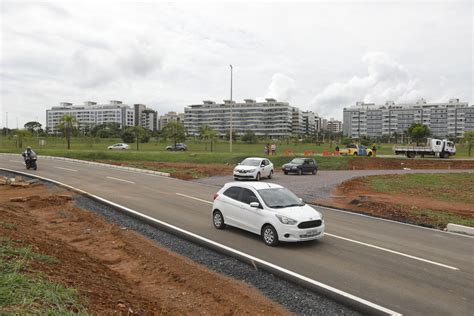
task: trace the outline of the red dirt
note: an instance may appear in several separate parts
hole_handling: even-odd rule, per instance
[[[77,289],[86,300],[89,311],[96,314],[213,314],[219,315],[234,314],[290,314],[284,308],[268,299],[255,289],[242,282],[217,274],[185,258],[160,247],[154,242],[134,232],[107,222],[102,217],[74,206],[74,201],[67,197],[71,194],[59,188],[49,189],[42,185],[26,188],[17,188],[6,185],[0,187],[0,221],[16,225],[15,230],[7,225],[0,225],[0,235],[9,237],[13,240],[20,240],[22,245],[32,245],[35,251],[55,257],[59,260],[60,264],[35,263],[34,268],[43,272],[48,279]],[[29,201],[21,202],[11,202],[10,198],[26,197]]]
[[[408,193],[396,193],[398,192],[384,193],[378,192],[368,186],[364,177],[346,181],[333,190],[331,199],[314,201],[318,204],[326,205],[393,220],[411,223],[444,229],[446,223],[435,222],[421,214],[420,210],[427,209],[440,212],[459,215],[465,218],[474,218],[474,210],[472,204],[461,202],[448,202],[437,200],[424,196],[422,187],[419,191],[413,190]],[[457,195],[457,192],[452,193]]]
[[[376,169],[381,170],[410,168],[411,169],[474,169],[474,160],[461,160],[449,159],[445,160],[441,159],[408,159],[386,158],[357,158],[349,160],[349,169],[360,170],[372,170]]]

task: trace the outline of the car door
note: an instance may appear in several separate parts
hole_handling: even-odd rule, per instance
[[[303,172],[308,173],[306,172],[311,172],[311,168],[309,162],[309,160],[305,159],[307,160],[304,160],[302,168],[303,170]]]
[[[270,160],[264,159],[265,169],[265,175],[267,178],[270,174],[272,168],[269,161]]]
[[[231,186],[223,192],[224,197],[221,200],[223,205],[222,205],[220,210],[224,217],[226,223],[232,226],[240,227],[238,218],[241,211],[240,208],[241,206],[239,200],[240,193],[242,188],[237,186]]]
[[[246,188],[242,188],[239,198],[240,205],[240,210],[238,215],[240,224],[243,229],[259,234],[260,232],[262,213],[262,209],[258,208],[250,207],[250,202],[257,202],[261,205],[260,201],[252,190]]]

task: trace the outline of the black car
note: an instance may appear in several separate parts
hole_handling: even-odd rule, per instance
[[[311,173],[314,175],[316,174],[318,169],[317,164],[315,160],[311,158],[294,158],[292,161],[284,165],[283,164],[282,170],[285,174],[292,173],[296,173],[300,175],[304,173]]]
[[[177,143],[176,145],[174,144],[167,146],[166,149],[168,151],[186,151],[187,149],[187,148],[186,144],[182,143]]]

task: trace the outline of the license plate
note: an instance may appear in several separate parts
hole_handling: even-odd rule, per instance
[[[316,230],[314,231],[310,231],[305,234],[301,235],[300,234],[300,238],[308,238],[316,236],[317,236],[321,233],[320,232]]]

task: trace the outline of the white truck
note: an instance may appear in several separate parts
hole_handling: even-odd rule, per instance
[[[413,158],[417,155],[423,157],[426,155],[431,155],[437,157],[443,158],[447,158],[456,154],[456,149],[455,144],[451,141],[444,139],[442,140],[438,139],[428,138],[426,146],[393,146],[393,152],[398,155],[405,155],[409,158]]]

